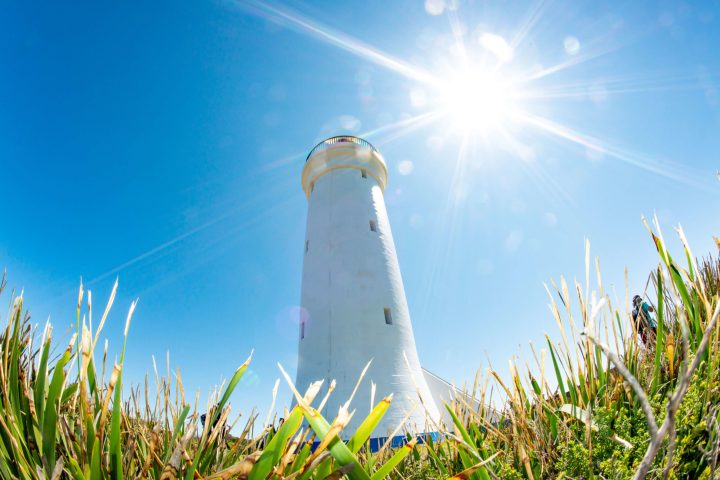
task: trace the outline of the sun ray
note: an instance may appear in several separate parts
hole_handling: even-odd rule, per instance
[[[551,99],[581,97],[587,96],[590,89],[600,86],[605,94],[619,94],[652,92],[685,91],[703,89],[703,81],[711,81],[719,76],[717,73],[705,73],[703,74],[682,74],[665,76],[658,74],[649,77],[604,79],[597,82],[577,82],[569,84],[560,84],[538,90],[526,89],[521,92],[521,99]]]
[[[264,18],[282,25],[288,23],[296,30],[316,37],[329,44],[349,52],[359,57],[398,73],[410,79],[426,84],[436,84],[438,81],[436,77],[426,71],[394,57],[346,34],[338,32],[326,26],[292,11],[257,0],[242,0],[238,4],[254,11]]]
[[[504,149],[520,160],[515,164],[529,173],[532,177],[536,186],[548,197],[558,199],[570,204],[574,203],[570,195],[552,175],[547,174],[540,164],[535,159],[535,153],[528,145],[522,142],[503,125],[499,125],[496,130],[496,134],[501,141],[497,143]]]
[[[416,130],[435,121],[440,117],[440,113],[436,111],[430,111],[425,113],[400,120],[365,132],[359,135],[363,138],[377,138],[378,135],[387,135],[384,137],[380,137],[372,142],[379,146],[387,144],[407,134],[412,131]]]
[[[630,37],[626,37],[622,43],[618,43],[615,37],[609,33],[593,38],[586,42],[582,53],[576,54],[565,60],[547,67],[542,68],[538,70],[529,72],[525,75],[520,76],[518,79],[520,83],[529,83],[562,72],[571,68],[608,55],[623,49],[633,41],[644,37],[651,33],[652,29],[648,30],[640,30],[634,31]]]
[[[555,74],[576,66],[609,54],[619,49],[621,47],[604,47],[591,53],[581,54],[571,57],[563,61],[548,67],[529,73],[518,80],[518,83],[530,83]]]
[[[374,141],[379,145],[386,144],[405,134],[415,130],[436,120],[441,114],[436,111],[430,111],[407,118],[369,130],[365,131],[357,135],[363,138],[377,138],[377,136],[392,132],[388,138],[381,138]],[[276,160],[269,162],[263,164],[251,173],[263,173],[295,164],[306,156],[308,152],[297,152],[280,157]]]
[[[283,156],[273,161],[264,163],[259,167],[255,170],[251,171],[249,174],[270,172],[270,171],[292,165],[295,165],[297,161],[305,157],[308,153],[303,151],[290,154]]]
[[[155,255],[192,236],[218,223],[228,217],[230,214],[224,214],[189,230],[171,239],[161,243],[150,249],[112,268],[94,277],[86,282],[87,287],[106,278],[116,274],[129,267]]]
[[[463,29],[458,17],[457,9],[447,9],[447,15],[454,40],[454,44],[458,50],[458,53],[463,63],[463,67],[466,69],[470,68],[469,61],[464,39],[464,34]]]
[[[510,43],[513,50],[518,50],[522,45],[524,41],[537,23],[541,19],[548,4],[547,0],[538,0],[527,12],[525,18],[522,22],[520,27]]]
[[[173,283],[195,271],[199,268],[218,259],[230,249],[234,248],[243,238],[247,238],[249,229],[263,222],[277,217],[278,212],[289,209],[297,205],[297,198],[290,197],[270,205],[251,217],[243,218],[243,221],[230,225],[224,229],[222,234],[209,239],[203,243],[203,250],[202,255],[194,255],[183,268],[166,275],[159,281],[150,285],[136,294],[142,297],[162,286]],[[93,282],[99,279],[95,278]]]
[[[290,187],[293,182],[289,179],[282,184],[274,184],[273,189],[268,189],[265,194],[254,198],[253,202],[245,202],[240,207],[231,208],[209,220],[157,245],[89,279],[84,285],[90,286],[107,278],[115,275],[135,265],[161,255],[172,247],[200,234],[224,222],[231,222],[233,218],[241,218],[243,221],[238,228],[249,225],[261,218],[267,213],[268,208],[263,209],[265,205],[272,205],[272,202],[267,202],[269,198],[276,199],[280,197],[279,193],[292,191]],[[232,231],[233,224],[223,227],[228,231]],[[242,212],[252,212],[252,216],[241,215]]]
[[[684,172],[687,168],[666,162],[660,163],[657,159],[653,159],[627,151],[602,141],[594,137],[577,131],[543,117],[532,115],[525,112],[517,111],[513,114],[515,119],[526,124],[591,150],[617,159],[634,166],[675,181],[699,188],[703,188],[702,184]]]
[[[421,306],[422,316],[433,302],[434,293],[438,291],[436,287],[439,279],[443,277],[445,268],[449,264],[450,254],[454,246],[453,240],[455,239],[459,212],[458,206],[463,196],[460,190],[460,181],[463,177],[467,164],[467,156],[470,140],[468,135],[464,133],[458,147],[458,153],[443,211],[439,218],[441,225],[436,229],[431,241],[431,251],[435,253],[428,257],[427,270],[423,276],[426,280],[424,288],[425,292]]]

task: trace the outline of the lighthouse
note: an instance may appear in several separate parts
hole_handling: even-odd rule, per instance
[[[324,380],[323,388],[327,389],[332,379],[338,382],[323,412],[329,421],[337,415],[339,407],[350,398],[365,365],[373,361],[349,408],[357,411],[342,435],[351,435],[370,410],[372,404],[391,394],[393,398],[390,408],[374,432],[372,437],[386,437],[409,415],[405,430],[416,434],[432,430],[428,420],[437,421],[440,416],[419,361],[401,273],[383,194],[388,181],[387,166],[379,151],[365,140],[350,135],[325,139],[309,152],[302,173],[302,186],[308,201],[301,298],[302,312],[299,328],[299,353],[296,386],[303,392],[313,381]],[[374,399],[370,382],[376,385]]]

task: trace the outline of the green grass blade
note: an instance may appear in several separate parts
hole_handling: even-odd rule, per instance
[[[95,442],[92,449],[91,454],[90,474],[90,478],[94,480],[97,479],[102,478],[101,471],[101,463],[99,446],[99,442]]]
[[[42,451],[47,463],[48,469],[47,474],[50,476],[55,466],[56,454],[56,437],[58,421],[58,410],[66,373],[64,369],[66,365],[70,360],[72,347],[70,345],[60,358],[55,365],[46,401],[46,410],[43,421],[42,442]]]
[[[123,345],[120,353],[119,370],[117,381],[113,395],[113,406],[111,414],[110,441],[109,453],[110,457],[110,475],[112,480],[123,480],[122,461],[121,432],[120,427],[122,412],[122,371],[124,363],[124,354],[125,356],[130,321],[138,301],[134,301],[131,305],[127,316],[124,333]]]
[[[87,377],[89,389],[94,399],[94,403],[96,406],[101,405],[100,394],[97,387],[97,380],[95,371],[94,362],[91,358],[88,364]]]
[[[445,477],[449,474],[444,462],[440,459],[437,451],[435,447],[435,443],[430,435],[426,435],[425,440],[425,445],[427,453],[431,457],[434,462],[434,464],[441,472]]]
[[[369,476],[363,469],[357,458],[337,436],[328,444],[328,450],[341,467],[352,463],[354,466],[347,475],[352,480],[370,480]],[[306,407],[304,410],[305,417],[313,430],[314,430],[319,439],[324,440],[330,429],[330,425],[319,412],[311,407]]]
[[[73,479],[78,480],[85,480],[86,478],[76,459],[70,457],[66,460],[68,461],[67,467]],[[102,478],[99,476],[95,477],[90,478]]]
[[[224,392],[221,399],[215,407],[212,415],[210,419],[206,420],[206,425],[213,425],[215,421],[221,413],[234,390],[249,366],[252,356],[252,354],[235,372]],[[185,480],[193,480],[198,467],[207,452],[206,449],[207,445],[203,444],[207,439],[207,429],[205,429],[201,438],[200,443],[192,463],[188,469],[185,476]]]
[[[121,418],[122,402],[121,389],[122,391],[122,369],[119,374],[113,395],[113,405],[111,415],[110,442],[110,474],[112,480],[122,480],[123,476],[122,467],[122,460],[120,422]]]
[[[304,464],[311,452],[311,443],[307,442],[302,446],[299,452],[296,456],[293,462],[291,469],[291,473],[297,471],[302,468]]]
[[[387,411],[391,403],[392,398],[390,396],[381,400],[364,420],[350,439],[347,444],[348,449],[353,453],[357,453],[370,436],[380,421]]]
[[[657,323],[656,332],[656,341],[653,371],[653,378],[651,386],[651,394],[655,394],[660,386],[661,378],[661,373],[662,357],[665,350],[664,311],[664,295],[662,271],[658,268],[656,277],[657,279],[657,293],[656,316]]]
[[[38,366],[36,382],[34,390],[34,401],[37,414],[38,424],[43,425],[43,420],[45,405],[45,389],[48,373],[48,359],[51,346],[51,335],[48,329],[48,333],[43,344],[41,354],[40,361]]]
[[[239,382],[249,366],[251,360],[251,356],[237,369],[225,390],[213,414],[210,424],[211,426],[222,412],[230,397]]]
[[[447,404],[445,404],[446,409],[449,413],[457,430],[461,435],[463,439],[469,446],[467,447],[476,448],[472,438],[471,437],[465,427],[462,423],[458,418],[456,414],[451,407]]]
[[[414,449],[417,440],[413,439],[402,447],[383,465],[371,476],[371,480],[380,480],[388,476],[393,469]]]
[[[285,450],[287,443],[293,434],[297,431],[301,424],[303,417],[303,412],[301,408],[296,406],[277,432],[267,444],[262,454],[254,466],[248,478],[250,480],[260,480],[265,479],[272,470],[273,467],[279,463]]]
[[[183,429],[185,421],[190,410],[190,405],[186,404],[183,408],[176,422],[173,433],[170,440],[167,444],[163,463],[165,464],[168,462],[176,441],[180,434]]]
[[[558,386],[563,402],[567,402],[566,391],[565,386],[558,362],[556,356],[554,347],[548,336],[546,334],[546,340],[548,345],[552,360]]]

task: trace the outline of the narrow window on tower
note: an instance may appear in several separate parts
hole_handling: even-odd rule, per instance
[[[366,170],[362,169],[364,170],[361,170],[362,179],[363,178],[367,178],[367,174]]]
[[[377,225],[375,221],[374,220],[370,220],[369,222],[370,230],[374,232],[377,232]]]
[[[384,307],[384,313],[385,323],[389,325],[392,325],[392,314],[391,309],[386,307],[385,309]]]
[[[307,253],[309,248],[309,240],[306,240],[305,243],[305,253]]]
[[[300,338],[301,340],[304,339],[305,333],[305,322],[301,321],[300,324]]]
[[[314,183],[315,182],[311,183],[310,188],[311,186],[311,194],[314,190]]]

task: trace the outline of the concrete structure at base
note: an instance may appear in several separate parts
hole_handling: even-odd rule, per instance
[[[372,358],[372,365],[354,397],[350,410],[357,409],[344,434],[350,436],[369,412],[371,404],[371,381],[376,384],[375,404],[392,392],[394,397],[390,408],[372,436],[386,436],[400,424],[414,404],[418,404],[406,425],[408,431],[418,433],[437,430],[433,424],[426,424],[427,418],[438,421],[441,417],[418,358],[408,306],[383,194],[388,178],[387,167],[380,153],[368,142],[354,136],[331,137],[317,145],[308,156],[302,174],[302,185],[308,200],[308,210],[304,256],[301,301],[303,314],[300,322],[298,367],[296,385],[302,393],[313,381],[325,380],[318,398],[322,398],[332,380],[338,381],[323,413],[331,420],[351,395],[363,368]],[[419,404],[418,393],[423,397],[424,405]]]

